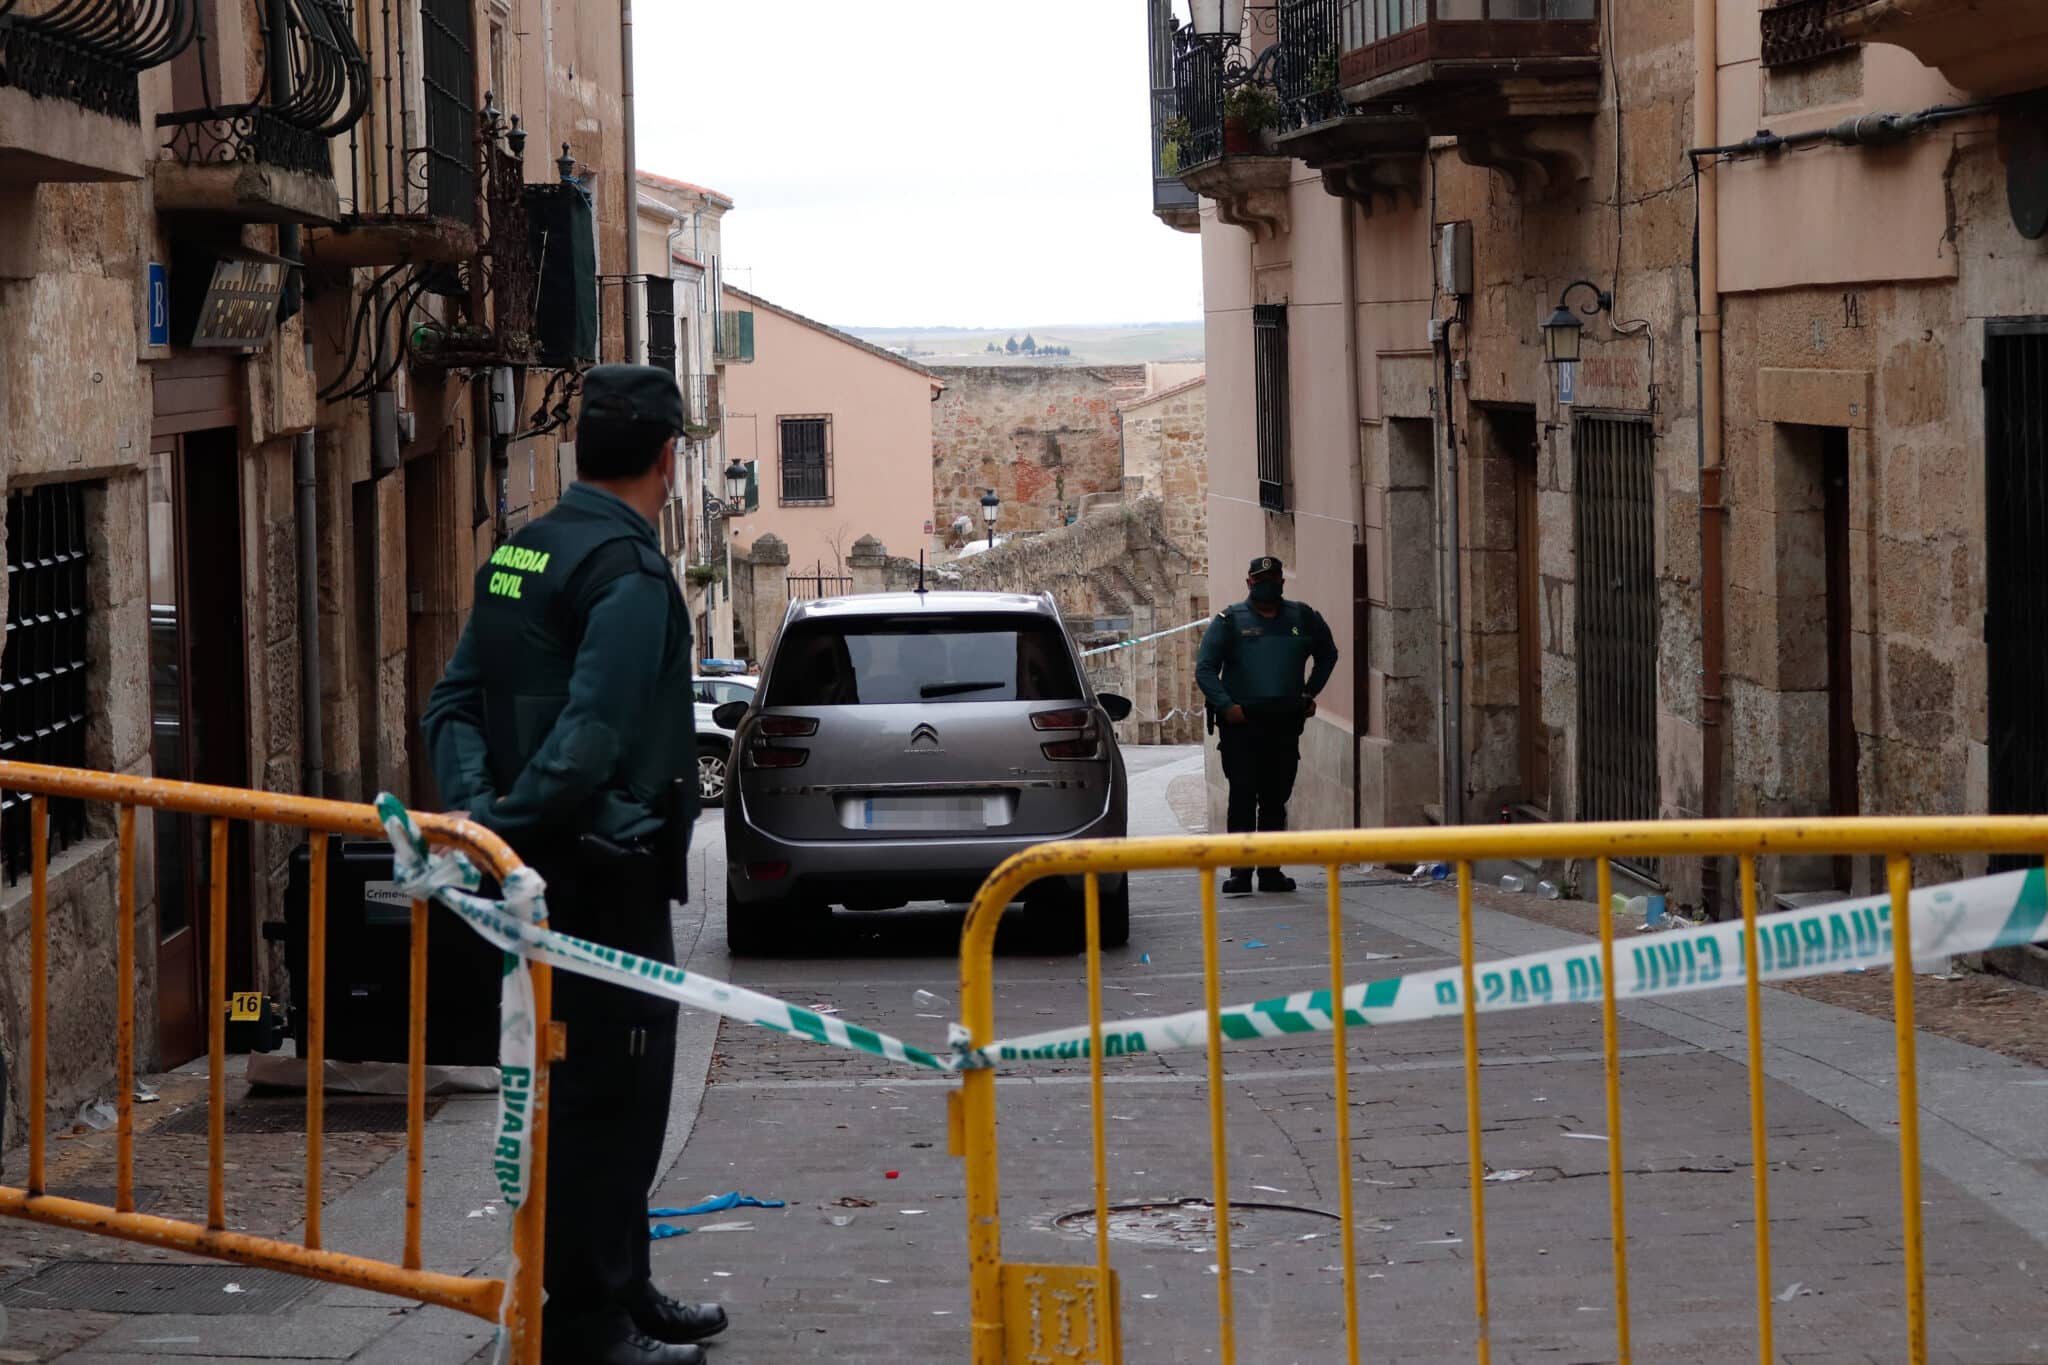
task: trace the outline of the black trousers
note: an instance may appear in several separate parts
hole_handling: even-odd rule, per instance
[[[1266,713],[1251,711],[1243,724],[1220,726],[1219,737],[1222,765],[1228,786],[1227,831],[1231,833],[1278,832],[1288,829],[1287,808],[1299,770],[1299,743],[1306,719],[1299,713]]]
[[[657,1177],[671,1099],[677,1028],[676,1005],[560,971],[555,979],[554,1017],[566,1026],[566,1056],[551,1069],[545,1268],[544,1358],[552,1365],[570,1365],[585,1358],[583,1351],[620,1338],[631,1330],[630,1305],[650,1284],[648,1196]],[[674,957],[668,886],[652,854],[599,859],[587,854],[555,857],[542,866],[552,926],[574,936],[672,963]]]

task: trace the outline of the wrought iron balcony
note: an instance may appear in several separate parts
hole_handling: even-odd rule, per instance
[[[201,46],[201,106],[158,115],[158,127],[166,132],[162,160],[177,170],[158,170],[157,204],[160,210],[215,215],[239,221],[327,223],[338,217],[339,203],[333,180],[331,140],[353,128],[367,107],[370,97],[368,64],[357,41],[351,0],[273,0],[261,8],[266,54],[275,43],[286,47],[284,63],[268,62],[265,70],[281,67],[291,73],[289,89],[274,88],[268,74],[255,100],[222,103],[213,94],[214,73],[207,70],[203,22],[196,37]],[[272,31],[281,15],[283,32]]]
[[[461,262],[476,254],[478,207],[477,117],[501,120],[492,91],[477,97],[477,60],[471,0],[422,0],[417,30],[388,4],[360,20],[369,53],[369,85],[376,94],[365,117],[349,133],[340,184],[342,219],[332,232],[318,234],[308,246],[315,260],[326,266],[368,267]],[[509,122],[509,137],[523,143],[525,134],[516,115]]]
[[[1980,97],[2004,96],[2048,87],[2048,7],[2035,0],[1836,0],[1826,20],[1828,28],[1848,40],[1902,46],[1923,64],[1938,69],[1951,85]],[[1773,11],[1763,13],[1767,25]]]
[[[1348,97],[1357,103],[1396,95],[1423,96],[1496,81],[1504,77],[1598,75],[1600,52],[1598,0],[1342,0],[1343,45],[1339,74]]]
[[[1176,141],[1171,168],[1167,163],[1166,147],[1170,132],[1177,134],[1184,129],[1175,77],[1175,39],[1179,27],[1172,11],[1172,0],[1148,0],[1148,48],[1151,108],[1151,173],[1154,213],[1164,223],[1181,231],[1200,231],[1199,197],[1185,186],[1178,176],[1179,145]]]
[[[1355,108],[1343,96],[1340,63],[1353,7],[1344,0],[1280,0],[1278,40],[1273,61],[1281,104],[1281,129],[1275,146],[1320,172],[1328,192],[1357,201],[1369,212],[1382,201],[1417,200],[1429,131],[1415,113],[1388,104]]]
[[[1418,117],[1426,134],[1457,136],[1463,160],[1506,172],[1524,194],[1542,194],[1584,178],[1591,162],[1590,117],[1598,108],[1601,61],[1600,0],[1338,0],[1339,78],[1343,98],[1356,109],[1385,112],[1395,108]]]
[[[1197,39],[1190,28],[1180,28],[1172,33],[1174,117],[1161,126],[1160,172],[1177,176],[1186,188],[1215,203],[1219,220],[1245,228],[1261,240],[1287,229],[1291,160],[1275,153],[1270,143],[1282,119],[1279,92],[1273,81],[1278,15],[1276,4],[1246,6],[1244,33],[1235,44],[1219,45]]]
[[[0,0],[0,179],[38,181],[136,180],[144,174],[148,145],[141,126],[139,73],[171,61],[189,45],[195,32],[195,0]],[[55,116],[66,107],[76,112],[72,119]]]

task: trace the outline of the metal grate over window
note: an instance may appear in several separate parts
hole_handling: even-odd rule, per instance
[[[1255,406],[1260,507],[1270,511],[1287,511],[1287,489],[1289,474],[1289,383],[1287,305],[1256,305],[1253,310],[1255,378]]]
[[[1590,821],[1657,819],[1660,805],[1656,737],[1658,610],[1655,558],[1653,429],[1646,421],[1581,416],[1573,429],[1579,727],[1579,819]]]
[[[828,415],[779,418],[779,437],[781,492],[780,500],[783,505],[828,504],[833,500],[832,485],[831,420]]]
[[[83,767],[86,757],[89,598],[84,484],[52,484],[10,494],[7,503],[6,558],[8,596],[4,655],[0,655],[0,759]],[[30,869],[32,841],[27,793],[0,792],[0,873],[10,885]],[[82,838],[86,830],[83,802],[53,799],[50,803],[50,836],[52,853]]]
[[[2048,318],[1995,318],[1986,323],[1985,360],[1986,610],[1989,809],[1992,814],[2048,814],[2048,651],[2048,601],[2040,589],[2048,569],[2048,366]],[[1994,872],[2040,865],[2039,857],[1995,858]]]
[[[423,0],[420,18],[425,57],[423,78],[426,112],[426,180],[429,213],[464,223],[475,223],[477,190],[476,125],[477,112],[473,17],[470,0]]]

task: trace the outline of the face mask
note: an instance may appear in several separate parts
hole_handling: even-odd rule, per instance
[[[1274,581],[1261,581],[1250,585],[1249,597],[1251,602],[1258,604],[1276,604],[1282,601],[1284,584]]]

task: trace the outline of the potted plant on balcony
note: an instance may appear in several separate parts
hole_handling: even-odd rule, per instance
[[[1192,134],[1190,122],[1182,116],[1166,120],[1161,129],[1161,145],[1159,161],[1160,174],[1167,177],[1177,177],[1181,165],[1182,149]]]
[[[1279,100],[1277,89],[1266,81],[1252,80],[1233,88],[1225,97],[1224,150],[1227,155],[1249,155],[1258,152],[1264,134],[1278,124]]]

